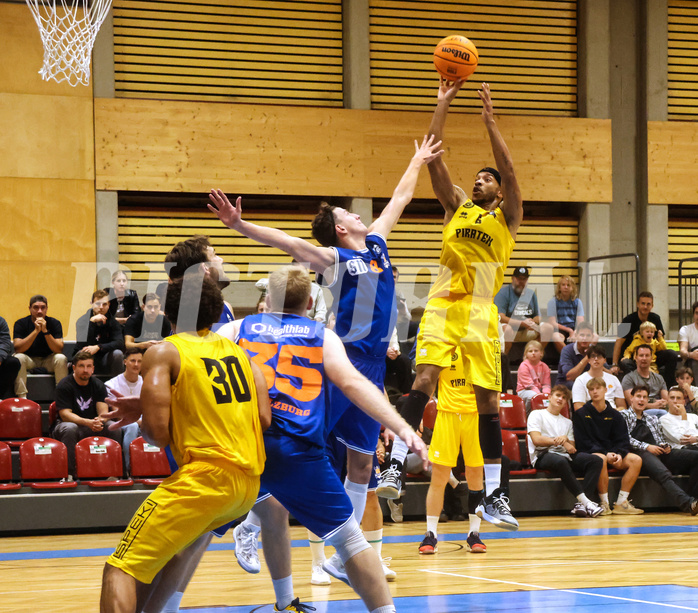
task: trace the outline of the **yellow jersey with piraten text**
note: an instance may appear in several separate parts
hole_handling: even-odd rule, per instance
[[[450,296],[456,298],[468,295],[475,299],[492,300],[502,286],[504,276],[515,242],[509,230],[503,213],[499,207],[490,212],[476,205],[469,199],[464,200],[444,229],[439,274],[430,291],[429,298]]]
[[[443,368],[440,373],[438,383],[438,410],[455,413],[477,413],[477,406],[473,386],[467,377],[462,354],[462,347],[452,349],[450,366]]]
[[[203,336],[184,333],[165,338],[177,348],[181,362],[179,374],[172,390],[170,425],[170,447],[178,466],[197,460],[231,463],[249,475],[260,475],[264,469],[265,455],[255,383],[250,363],[244,351],[230,340],[214,333]]]

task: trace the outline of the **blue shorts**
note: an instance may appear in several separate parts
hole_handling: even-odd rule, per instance
[[[261,484],[258,501],[270,493],[286,508],[295,519],[312,532],[324,540],[328,539],[353,516],[353,507],[343,485],[324,451],[300,441],[286,438],[265,437],[265,446],[267,458],[264,472],[261,477]]]
[[[333,431],[328,438],[325,451],[329,460],[339,479],[343,481],[346,475],[346,446],[338,440]],[[373,465],[368,486],[368,491],[373,491],[377,488],[380,472],[380,468],[377,457],[374,451]]]
[[[328,383],[329,409],[329,430],[333,430],[337,438],[348,448],[369,455],[375,454],[377,440],[380,433],[381,424],[370,417],[355,405],[332,383]],[[380,361],[355,358],[349,355],[350,360],[357,370],[372,382],[383,394],[386,367],[384,358]]]

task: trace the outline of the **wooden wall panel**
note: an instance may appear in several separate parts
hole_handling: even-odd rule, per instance
[[[648,122],[648,196],[650,204],[698,204],[698,122]]]
[[[577,0],[499,0],[495,3],[475,0],[462,0],[458,2],[414,0],[370,0],[370,47],[372,108],[428,109],[434,106],[438,84],[438,76],[432,62],[434,48],[438,41],[449,34],[461,34],[470,38],[477,46],[480,57],[478,69],[454,102],[453,107],[479,114],[481,106],[476,91],[482,81],[491,83],[495,108],[500,113],[511,114],[577,116]]]
[[[371,197],[390,197],[412,154],[414,137],[419,139],[429,125],[430,113],[233,105],[166,101],[95,99],[97,189],[206,192],[214,186],[236,193]],[[607,120],[541,117],[506,117],[501,117],[498,124],[512,151],[525,200],[575,202],[611,202],[611,123]],[[456,181],[468,187],[477,169],[493,162],[486,132],[479,117],[466,116],[448,126],[446,159]],[[417,189],[417,197],[433,197],[425,172]]]
[[[668,0],[668,105],[669,119],[692,121],[698,119],[698,3],[693,0]]]
[[[342,0],[287,1],[245,0],[114,0],[115,85],[117,97],[200,100],[292,105],[343,106],[342,64]]]
[[[678,286],[678,270],[679,262],[684,259],[696,257],[696,249],[695,247],[698,243],[698,221],[694,220],[669,219],[668,228],[669,286]],[[695,275],[698,271],[698,267],[695,262],[684,266],[683,274]]]

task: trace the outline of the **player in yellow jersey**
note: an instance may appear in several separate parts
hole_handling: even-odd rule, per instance
[[[429,450],[429,459],[432,464],[431,480],[426,500],[427,532],[419,548],[420,554],[432,554],[437,552],[439,516],[443,506],[445,488],[451,474],[451,469],[457,465],[459,450],[463,452],[466,480],[469,490],[468,496],[469,532],[466,542],[467,549],[474,553],[486,553],[486,547],[479,537],[480,520],[475,511],[484,496],[483,485],[483,456],[480,448],[478,428],[479,421],[473,386],[465,379],[465,362],[459,349],[453,349],[450,366],[441,370],[438,388],[438,411]]]
[[[501,472],[501,430],[499,420],[499,394],[501,390],[500,349],[497,330],[498,314],[493,300],[501,285],[523,214],[522,200],[509,151],[495,121],[489,85],[484,82],[478,94],[482,102],[482,119],[486,127],[497,169],[488,167],[478,171],[470,200],[452,181],[443,157],[432,160],[428,166],[434,191],[445,211],[444,232],[439,274],[432,288],[421,324],[416,357],[417,366],[415,382],[401,413],[412,426],[418,425],[427,402],[434,392],[441,370],[448,366],[453,349],[461,347],[464,360],[465,380],[473,385],[479,416],[479,436],[485,464],[486,500],[478,509],[478,515],[495,517],[502,528],[515,530],[519,527],[499,489]],[[384,473],[377,492],[382,497],[395,498],[399,495],[402,464],[406,455],[406,446],[396,439],[393,448],[390,467]],[[437,140],[442,140],[448,108],[464,82],[449,82],[442,79],[438,94],[438,101],[429,132]]]
[[[101,612],[135,612],[137,605],[137,596],[173,556],[206,532],[245,514],[254,505],[265,460],[262,432],[272,422],[266,383],[262,373],[236,344],[210,331],[223,309],[223,295],[212,280],[198,276],[176,281],[169,286],[165,310],[177,333],[146,352],[143,363],[142,432],[147,441],[159,447],[169,445],[179,469],[149,496],[133,517],[114,553],[108,558],[104,571],[101,602]],[[116,411],[116,416],[127,422],[138,416]]]

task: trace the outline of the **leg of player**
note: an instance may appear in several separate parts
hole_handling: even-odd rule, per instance
[[[396,577],[395,571],[389,568],[390,558],[382,558],[383,517],[383,515],[378,498],[374,490],[368,492],[362,526],[365,537],[381,559],[383,571],[386,580],[390,582],[395,581]]]
[[[422,419],[425,407],[435,390],[442,367],[430,364],[417,364],[415,380],[411,391],[400,412],[401,415],[413,429],[417,430]],[[389,467],[381,473],[380,481],[376,492],[378,496],[390,499],[397,499],[400,495],[403,464],[408,452],[408,447],[397,436],[393,442]]]
[[[443,507],[444,495],[445,488],[451,474],[451,467],[433,463],[430,484],[426,499],[426,519],[427,527],[425,536],[419,547],[419,554],[432,554],[437,553],[438,529],[438,523],[440,514]]]
[[[330,575],[323,570],[323,565],[326,561],[325,552],[325,541],[316,535],[312,531],[307,530],[309,544],[312,560],[311,585],[329,585],[331,581]]]
[[[101,613],[130,613],[136,610],[137,598],[136,600],[137,583],[136,579],[123,571],[108,564],[105,564],[103,575],[103,585],[101,597],[100,608]]]
[[[344,483],[345,489],[353,505],[355,519],[359,525],[362,520],[366,504],[366,499],[371,472],[373,465],[373,456],[375,452],[367,453],[363,453],[354,449],[347,448],[347,476]]]
[[[479,432],[480,444],[484,458],[485,486],[486,499],[477,507],[477,514],[494,525],[506,530],[517,530],[519,526],[517,521],[512,515],[508,504],[508,500],[501,489],[501,452],[502,448],[501,427],[499,417],[499,391],[473,386],[475,392],[479,419]]]
[[[466,543],[468,550],[472,553],[486,553],[486,547],[480,538],[479,534],[481,519],[477,514],[476,510],[484,498],[484,489],[483,466],[474,467],[470,466],[465,466],[465,475],[468,486],[468,503],[469,531]]]

